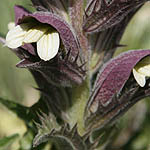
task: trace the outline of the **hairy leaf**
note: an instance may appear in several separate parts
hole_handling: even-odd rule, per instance
[[[85,74],[86,72],[82,69],[82,65],[80,68],[76,63],[76,61],[72,62],[72,63],[66,59],[62,60],[57,59],[55,59],[49,62],[39,61],[41,62],[30,62],[30,61],[25,59],[21,61],[21,62],[17,64],[17,67],[24,68],[26,68],[40,72],[45,79],[50,83],[53,85],[58,86],[69,87],[73,85],[73,84],[78,85],[80,85],[83,81],[85,78]]]
[[[8,109],[12,111],[16,114],[17,114],[17,116],[25,121],[29,122],[32,118],[29,114],[28,116],[29,110],[29,108],[22,105],[16,103],[12,101],[7,100],[0,98],[0,103],[7,107]]]

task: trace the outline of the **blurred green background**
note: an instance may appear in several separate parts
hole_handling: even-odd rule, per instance
[[[9,49],[0,44],[0,97],[18,102],[27,106],[30,106],[39,99],[39,93],[32,87],[37,87],[31,75],[27,70],[23,69],[19,69],[14,66],[19,60]],[[146,150],[150,150],[150,100],[148,99],[139,103],[128,112],[125,116],[121,118],[120,125],[120,131],[121,135],[117,137],[114,146],[122,143],[126,143],[131,146],[126,149]],[[128,26],[124,35],[121,42],[121,43],[129,46],[121,49],[118,49],[115,55],[117,55],[121,52],[131,49],[150,49],[150,3],[147,3],[134,17]],[[0,137],[7,136],[17,132],[18,133],[23,134],[26,130],[24,125],[22,121],[20,120],[13,114],[4,107],[5,106],[0,105]],[[8,23],[14,20],[14,16],[13,7],[16,4],[22,5],[30,10],[33,9],[29,0],[0,0],[0,31],[1,35],[5,36],[8,31],[7,26]],[[132,147],[128,140],[136,131],[140,132],[136,138],[132,142]]]
[[[19,69],[15,67],[16,64],[19,60],[15,54],[10,51],[7,47],[4,47],[0,42],[0,97],[4,98],[5,99],[12,100],[25,105],[27,106],[31,106],[32,104],[38,100],[39,94],[33,87],[37,87],[31,75],[28,70],[23,69]],[[8,23],[14,21],[14,13],[13,9],[14,5],[22,5],[31,10],[33,9],[29,0],[0,0],[0,34],[5,37],[6,33],[8,32],[8,28],[7,27]],[[22,134],[25,130],[25,128],[23,124],[24,123],[19,120],[18,120],[16,116],[7,110],[1,104],[0,107],[0,137],[10,135],[17,132]]]

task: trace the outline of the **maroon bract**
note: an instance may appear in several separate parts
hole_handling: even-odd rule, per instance
[[[126,83],[132,75],[132,71],[135,65],[141,60],[147,56],[150,56],[150,50],[138,50],[136,51],[130,51],[122,54],[115,58],[111,60],[106,64],[104,66],[99,73],[95,82],[94,88],[87,105],[87,109],[85,113],[86,119],[86,125],[87,129],[94,128],[101,128],[105,126],[105,124],[112,120],[112,118],[116,118],[118,115],[118,113],[124,113],[124,111],[133,105],[135,101],[134,102],[134,97],[136,96],[139,91],[140,86],[136,84],[135,80],[129,82],[132,84],[132,88],[128,85],[127,87]],[[103,121],[103,117],[107,117],[107,122]],[[90,123],[94,121],[98,123],[96,124]],[[108,115],[111,114],[110,116]]]
[[[135,51],[131,51],[122,54],[116,58],[111,60],[106,64],[105,65],[98,75],[97,79],[94,86],[94,91],[92,95],[92,99],[90,100],[93,104],[95,101],[99,101],[99,105],[100,105],[103,107],[107,107],[111,102],[112,97],[120,91],[122,91],[121,90],[130,76],[132,70],[136,64],[137,63],[143,58],[146,56],[150,55],[150,50],[139,50]]]

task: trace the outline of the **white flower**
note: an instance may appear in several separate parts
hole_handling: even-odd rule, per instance
[[[12,49],[17,48],[25,44],[26,43],[32,43],[36,42],[37,44],[37,52],[39,56],[42,60],[47,61],[55,57],[58,52],[60,43],[59,35],[58,32],[48,25],[47,24],[43,24],[37,23],[38,24],[32,23],[24,23],[13,27],[14,26],[9,27],[10,29],[6,36],[6,46],[7,46]]]
[[[8,29],[10,30],[15,27],[15,23],[14,22],[10,22],[9,24],[8,22]]]
[[[147,57],[145,58],[141,61],[138,63],[137,64],[133,69],[133,73],[134,77],[138,84],[142,87],[144,87],[146,83],[146,77],[150,77],[150,57]]]

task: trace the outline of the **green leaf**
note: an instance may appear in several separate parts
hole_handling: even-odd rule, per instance
[[[34,132],[33,134],[32,130],[29,129],[24,135],[22,139],[20,141],[20,146],[21,150],[31,150],[32,148],[32,143],[34,136]]]
[[[7,137],[3,137],[5,138],[0,139],[0,150],[6,150],[10,149],[11,146],[14,142],[19,136],[18,134],[14,134],[14,135]]]
[[[22,119],[26,122],[27,122],[31,121],[32,117],[33,116],[29,115],[30,109],[29,108],[22,105],[16,103],[12,101],[6,100],[2,98],[0,98],[0,103],[2,104],[17,115],[18,117]]]
[[[0,103],[2,104],[7,108],[16,114],[20,119],[24,120],[27,125],[29,125],[30,122],[33,122],[33,120],[37,122],[39,122],[39,117],[38,117],[36,112],[40,110],[41,111],[43,112],[48,111],[47,108],[46,104],[45,106],[45,102],[41,97],[39,101],[32,106],[31,107],[27,107],[12,101],[3,99],[4,98],[0,98]]]

